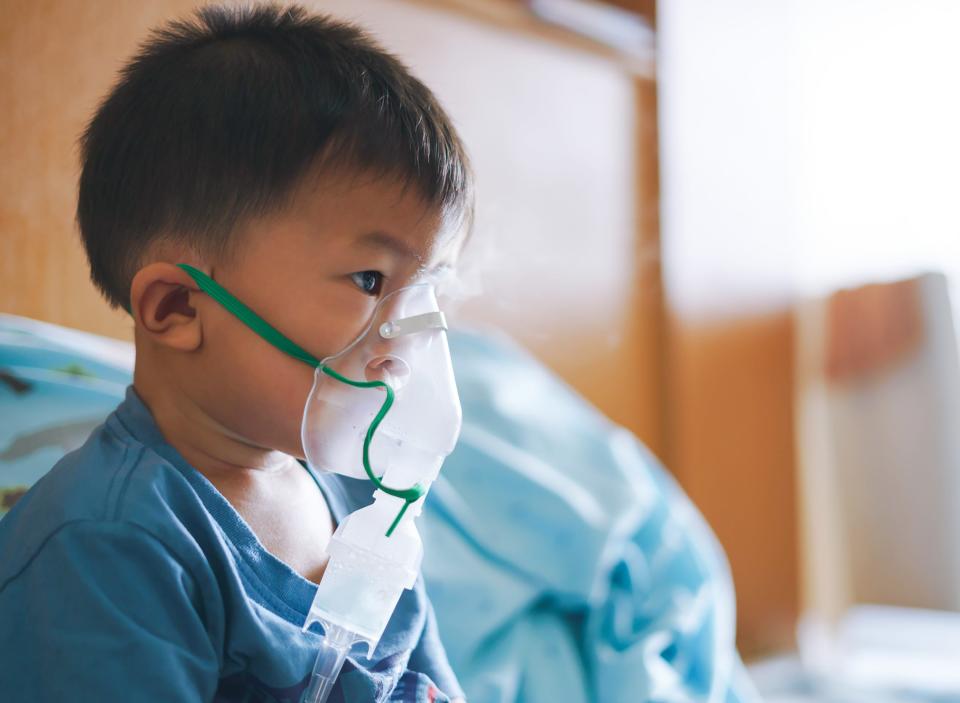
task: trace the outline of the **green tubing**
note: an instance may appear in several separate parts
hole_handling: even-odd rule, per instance
[[[362,458],[364,468],[368,476],[377,488],[387,494],[405,500],[404,504],[386,533],[387,537],[391,536],[408,507],[427,492],[420,482],[407,489],[397,489],[386,486],[374,473],[370,465],[369,456],[369,448],[375,432],[390,409],[394,401],[394,391],[389,385],[381,381],[358,381],[345,377],[327,366],[321,365],[320,370],[327,375],[345,384],[359,388],[382,388],[386,394],[384,402],[368,428],[364,440]]]
[[[376,488],[387,494],[405,500],[403,505],[385,535],[390,537],[410,505],[425,495],[426,489],[420,482],[407,489],[397,489],[386,486],[375,474],[370,466],[369,451],[375,432],[393,405],[395,392],[389,385],[381,381],[359,381],[348,378],[333,370],[301,347],[293,342],[233,295],[207,274],[187,264],[177,264],[197,283],[198,287],[262,338],[284,353],[315,368],[338,381],[354,387],[367,389],[382,388],[386,394],[384,402],[368,428],[363,442],[362,463],[367,475]]]

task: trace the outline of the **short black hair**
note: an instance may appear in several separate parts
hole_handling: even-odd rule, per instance
[[[290,5],[264,4],[240,6],[210,5],[197,10],[193,16],[155,29],[120,73],[119,80],[99,106],[80,139],[81,167],[76,217],[91,268],[91,278],[114,307],[128,305],[130,283],[149,244],[172,237],[212,256],[228,256],[235,243],[231,234],[246,220],[282,210],[303,178],[317,165],[343,166],[401,179],[405,186],[414,185],[427,203],[469,228],[473,213],[473,182],[467,154],[449,118],[427,87],[358,27]]]

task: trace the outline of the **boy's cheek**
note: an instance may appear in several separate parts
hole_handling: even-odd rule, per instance
[[[232,433],[255,445],[277,450],[297,456],[301,455],[300,430],[304,405],[313,383],[313,369],[273,348],[248,331],[243,336],[235,336],[232,329],[227,329],[217,345],[209,335],[208,354],[197,370],[213,415]]]
[[[291,359],[292,364],[283,365],[287,368],[270,370],[265,366],[256,384],[260,389],[257,394],[250,397],[248,403],[261,405],[255,415],[261,418],[260,425],[248,429],[259,436],[258,444],[296,456],[301,457],[303,452],[300,437],[302,418],[305,404],[313,383],[313,369],[306,365]]]

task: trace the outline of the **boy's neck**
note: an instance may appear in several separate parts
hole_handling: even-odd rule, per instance
[[[167,382],[138,359],[134,370],[134,387],[138,395],[151,413],[164,439],[180,453],[187,462],[215,484],[218,477],[251,471],[277,473],[298,466],[293,458],[282,452],[253,445],[234,435],[209,415],[185,393],[181,393],[175,385]]]

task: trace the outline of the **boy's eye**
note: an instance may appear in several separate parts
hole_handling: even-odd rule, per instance
[[[366,294],[372,296],[379,295],[382,288],[383,278],[383,274],[377,271],[371,271],[367,270],[351,274],[352,281]]]

